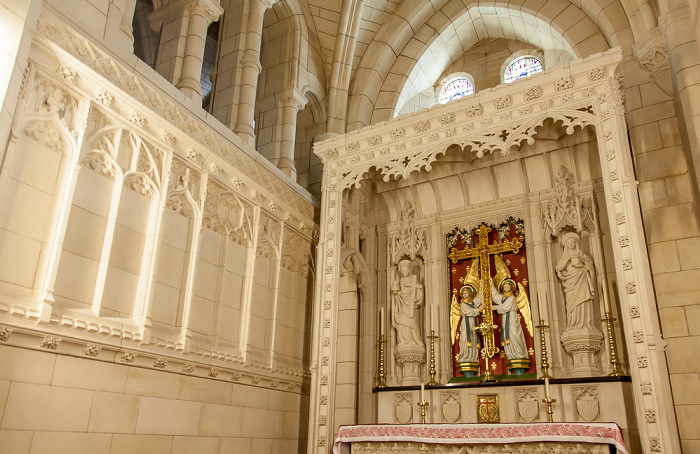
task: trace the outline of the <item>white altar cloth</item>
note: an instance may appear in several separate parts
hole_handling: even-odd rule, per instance
[[[350,443],[363,442],[386,442],[391,441],[442,444],[493,444],[541,442],[566,442],[607,444],[615,446],[619,454],[628,454],[618,425],[614,423],[532,423],[528,424],[410,424],[402,425],[386,424],[341,426],[333,447],[333,454],[350,454]]]

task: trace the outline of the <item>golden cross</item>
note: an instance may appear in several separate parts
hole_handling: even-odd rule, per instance
[[[499,350],[495,345],[493,330],[497,327],[493,324],[492,299],[490,279],[490,267],[489,256],[506,252],[518,253],[523,244],[517,237],[510,241],[489,245],[488,234],[492,229],[485,224],[481,224],[475,232],[478,236],[478,244],[474,247],[459,251],[455,248],[452,248],[448,257],[455,265],[458,261],[470,258],[480,258],[479,262],[482,290],[482,301],[484,307],[482,324],[477,328],[483,334],[483,347],[480,355],[486,360],[487,366],[482,381],[493,381],[493,374],[488,368],[489,361]]]

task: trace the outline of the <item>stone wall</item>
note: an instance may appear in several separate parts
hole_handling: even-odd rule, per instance
[[[33,453],[114,454],[145,452],[156,454],[194,452],[201,453],[228,453],[250,454],[259,452],[296,453],[305,450],[308,397],[295,392],[258,387],[119,364],[2,345],[0,349],[0,444],[5,454]]]

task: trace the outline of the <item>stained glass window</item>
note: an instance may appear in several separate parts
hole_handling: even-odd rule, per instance
[[[445,85],[441,91],[439,97],[439,103],[444,104],[454,99],[458,99],[474,93],[474,87],[470,80],[466,78],[457,78]]]
[[[516,59],[509,65],[504,74],[504,83],[510,83],[517,79],[530,76],[533,74],[544,71],[541,63],[537,58],[530,56],[525,56]]]

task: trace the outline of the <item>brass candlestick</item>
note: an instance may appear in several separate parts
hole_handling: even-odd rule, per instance
[[[385,360],[385,345],[386,343],[385,336],[382,334],[377,342],[379,345],[379,372],[378,376],[379,382],[377,388],[382,388],[386,387]]]
[[[549,396],[544,399],[542,399],[543,402],[547,404],[548,422],[553,422],[553,412],[552,403],[556,403],[556,399],[553,399]]]
[[[423,400],[421,400],[418,404],[420,407],[421,405],[421,423],[424,424],[425,424],[426,414],[426,407],[430,405],[429,402],[427,402]]]
[[[620,369],[620,364],[617,356],[616,347],[615,335],[613,326],[613,322],[616,321],[611,312],[607,312],[606,317],[601,320],[606,322],[608,335],[608,339],[610,351],[610,361],[613,367],[613,371],[608,375],[611,376],[617,377],[624,375]]]
[[[540,345],[542,362],[543,376],[539,378],[552,378],[548,373],[549,367],[547,349],[546,345],[545,330],[549,327],[544,320],[540,318],[539,324],[535,328],[539,329],[540,333]]]
[[[431,335],[426,337],[431,340],[430,341],[431,354],[430,359],[430,372],[431,380],[426,384],[431,385],[436,385],[440,383],[435,380],[436,373],[435,362],[435,339],[440,338],[435,335],[435,331],[431,329]]]

